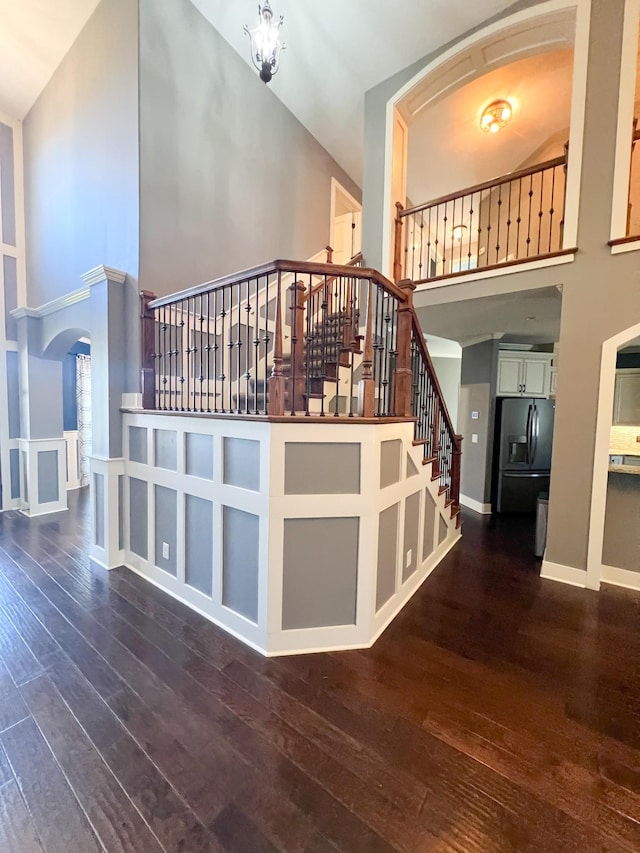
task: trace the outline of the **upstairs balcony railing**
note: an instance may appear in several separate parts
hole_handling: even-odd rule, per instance
[[[554,255],[563,250],[567,155],[566,146],[564,155],[408,209],[398,203],[395,232],[394,276],[397,281],[407,278],[419,283],[467,273],[472,270],[493,269],[509,264],[521,263]]]
[[[143,407],[148,410],[189,415],[279,419],[365,419],[404,418],[415,420],[415,442],[424,446],[424,462],[431,464],[451,502],[458,506],[461,438],[455,434],[413,307],[413,282],[405,281],[396,286],[378,272],[363,266],[359,255],[348,265],[278,260],[159,299],[149,292],[142,293],[142,361]]]

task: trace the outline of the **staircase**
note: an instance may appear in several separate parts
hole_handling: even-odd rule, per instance
[[[414,449],[422,449],[422,466],[430,466],[430,482],[437,486],[437,497],[460,527],[459,502],[461,437],[455,434],[413,305],[414,284],[408,280],[395,285],[376,271],[359,266],[342,266],[312,262],[276,261],[159,300],[144,292],[142,318],[144,409],[275,419],[303,418],[308,419],[414,420]]]

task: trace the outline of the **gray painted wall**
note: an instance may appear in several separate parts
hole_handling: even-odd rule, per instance
[[[461,490],[462,494],[480,503],[489,503],[491,496],[491,475],[495,426],[495,392],[497,376],[498,342],[490,340],[463,348],[462,354],[460,399],[458,415],[458,431],[464,438],[461,472]],[[478,435],[478,442],[474,444],[471,437],[474,433]],[[478,412],[478,420],[472,419],[473,411]]]
[[[614,473],[609,473],[602,560],[605,565],[640,573],[640,476]]]
[[[282,628],[287,629],[355,624],[356,610],[358,552],[359,518],[311,518],[307,519],[284,519],[283,599]]]
[[[420,503],[420,491],[406,498],[405,505],[404,534],[404,547],[402,555],[402,572],[403,581],[409,578],[417,569],[419,556],[418,549]],[[408,552],[411,551],[411,556],[408,560]]]
[[[155,565],[176,577],[177,570],[177,491],[155,484]],[[163,547],[166,543],[169,550],[168,557],[163,557]]]
[[[130,0],[102,0],[24,121],[25,188],[28,302],[34,307],[81,286],[80,274],[101,263],[126,271],[136,278],[138,263],[138,181],[137,2]]]
[[[258,613],[259,534],[260,520],[258,516],[234,508],[223,506],[223,586],[222,603],[234,611],[257,623]]]
[[[130,532],[130,550],[145,560],[148,554],[148,489],[145,481],[129,477],[129,510]]]
[[[285,446],[285,481],[284,494],[358,494],[360,490],[360,443],[347,443],[287,442]]]
[[[424,524],[423,547],[422,558],[424,562],[434,550],[434,534],[435,526],[436,504],[428,489],[424,493],[425,502],[424,503]]]
[[[384,488],[388,486],[396,483],[400,481],[402,474],[401,469],[403,445],[401,440],[395,440],[383,441],[381,444],[380,469],[380,488]]]
[[[209,435],[194,433],[185,433],[185,472],[189,475],[209,480],[213,479],[213,438]]]
[[[154,429],[154,465],[158,467],[173,471],[177,471],[177,436],[176,431],[160,429]]]
[[[140,244],[140,283],[160,295],[278,257],[305,259],[322,249],[329,240],[330,180],[333,175],[358,198],[359,190],[327,153],[188,0],[159,3],[155,0],[140,0],[140,197],[141,219]]]
[[[257,492],[260,490],[260,441],[223,437],[223,480],[225,484]]]
[[[462,358],[432,357],[432,361],[454,428],[458,430],[459,397],[460,393],[462,362]]]
[[[105,500],[104,475],[95,472],[94,477],[94,492],[93,496],[94,504],[94,530],[95,544],[104,549],[105,541]]]
[[[190,495],[185,495],[185,581],[189,585],[209,596],[212,594],[213,572],[213,505],[210,501]]]
[[[38,498],[38,503],[42,504],[52,502],[57,502],[59,498],[58,468],[59,462],[57,450],[38,451],[37,456]]]
[[[380,609],[391,597],[395,592],[397,556],[399,515],[399,504],[395,504],[380,513],[379,518],[379,529],[377,563],[376,604],[376,611]]]
[[[139,390],[139,320],[138,271],[139,244],[138,99],[138,0],[102,0],[24,120],[24,140],[27,294],[28,304],[35,307],[82,286],[81,275],[101,263],[128,272],[123,295],[128,308],[119,353],[110,355],[127,382],[127,391]]]

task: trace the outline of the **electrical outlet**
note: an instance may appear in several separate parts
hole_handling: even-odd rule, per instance
[[[406,554],[406,568],[410,567],[412,563],[412,549],[409,549]]]
[[[479,412],[477,411],[472,411],[471,416],[472,419],[474,420],[478,420],[479,418]]]
[[[170,557],[170,548],[168,543],[164,542],[162,544],[162,555],[163,559],[168,560]]]
[[[478,434],[472,434],[471,439],[472,443],[477,444],[478,442]]]

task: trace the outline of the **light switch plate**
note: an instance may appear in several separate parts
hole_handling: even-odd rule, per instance
[[[477,444],[478,442],[478,434],[472,434],[471,439],[472,443]]]
[[[474,420],[478,420],[479,418],[479,412],[477,411],[472,411],[471,416],[472,419]]]
[[[169,544],[163,541],[162,546],[162,555],[163,559],[168,560],[170,556],[170,551]]]
[[[406,568],[410,568],[412,561],[412,549],[409,549],[406,554]]]

